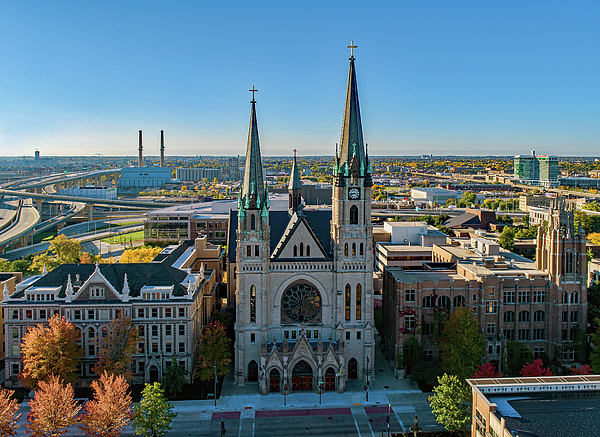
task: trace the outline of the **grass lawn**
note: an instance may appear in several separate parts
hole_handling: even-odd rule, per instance
[[[53,239],[57,234],[57,231],[53,229],[49,229],[47,230],[42,232],[35,235],[34,238],[34,244],[41,243],[39,242],[45,241],[49,241]]]
[[[100,240],[105,243],[109,243],[116,244],[120,243],[121,241],[125,241],[129,242],[131,238],[131,242],[142,241],[144,240],[144,230],[123,234],[116,235],[112,237]]]

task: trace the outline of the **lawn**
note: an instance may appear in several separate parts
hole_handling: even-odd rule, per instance
[[[112,237],[100,240],[105,243],[119,244],[122,242],[135,242],[144,240],[144,230],[128,233],[116,235]]]

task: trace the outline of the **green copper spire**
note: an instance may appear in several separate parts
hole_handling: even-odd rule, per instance
[[[262,205],[267,196],[267,192],[264,183],[257,120],[254,95],[256,91],[253,86],[253,89],[249,91],[253,92],[249,133],[247,146],[245,172],[240,196],[246,209],[261,209]]]
[[[288,188],[289,196],[289,212],[291,216],[295,212],[301,212],[303,208],[302,201],[301,192],[302,186],[300,178],[300,171],[297,162],[296,149],[294,149],[294,155],[290,179]]]

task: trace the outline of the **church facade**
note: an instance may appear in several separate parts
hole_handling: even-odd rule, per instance
[[[257,382],[260,393],[327,390],[344,392],[348,380],[360,380],[361,385],[373,379],[374,349],[375,344],[372,299],[373,256],[371,218],[371,169],[363,138],[354,59],[351,55],[340,147],[333,165],[334,180],[331,209],[305,210],[301,194],[300,171],[295,154],[289,186],[289,207],[287,211],[270,211],[268,193],[264,183],[256,113],[256,102],[253,96],[244,178],[238,202],[238,211],[230,216],[230,259],[235,256],[235,297],[236,319],[235,360],[235,377],[238,385]]]

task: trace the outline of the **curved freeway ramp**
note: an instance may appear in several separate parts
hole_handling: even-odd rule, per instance
[[[3,230],[0,234],[0,248],[3,248],[19,240],[23,236],[27,235],[33,229],[40,219],[40,215],[33,205],[31,199],[24,199],[23,203],[17,213],[17,219],[14,223]]]

